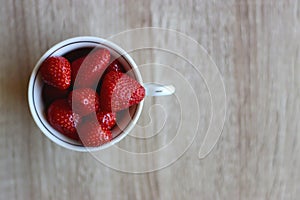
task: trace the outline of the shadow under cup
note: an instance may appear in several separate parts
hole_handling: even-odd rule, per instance
[[[59,43],[46,52],[38,62],[34,69],[30,79],[28,95],[30,109],[33,117],[38,126],[47,137],[57,144],[66,148],[77,151],[84,151],[82,152],[100,150],[108,147],[118,142],[126,136],[135,125],[140,115],[143,104],[143,101],[136,105],[132,106],[128,109],[121,111],[117,113],[117,124],[112,128],[113,139],[109,142],[98,147],[84,147],[79,141],[73,140],[65,136],[51,126],[47,120],[46,116],[47,106],[43,101],[42,96],[43,83],[39,71],[40,66],[44,60],[51,56],[63,56],[71,62],[94,51],[95,49],[104,48],[108,49],[111,54],[111,62],[117,59],[121,64],[125,70],[127,75],[137,80],[142,85],[142,79],[135,63],[129,55],[122,49],[116,45],[108,41],[99,38],[98,41],[72,41],[72,39]],[[83,133],[79,133],[79,135]]]

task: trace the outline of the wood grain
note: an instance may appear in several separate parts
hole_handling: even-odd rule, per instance
[[[274,1],[270,0],[186,1],[108,1],[82,1],[78,0],[58,1],[19,0],[7,1],[2,0],[0,8],[0,65],[1,69],[0,78],[0,199],[159,199],[298,199],[300,192],[300,161],[299,157],[300,145],[299,127],[300,113],[300,57],[299,53],[300,19],[299,0]],[[43,53],[54,44],[73,36],[90,35],[106,38],[126,30],[151,26],[177,30],[191,37],[204,46],[219,68],[225,83],[227,98],[227,110],[226,123],[220,140],[209,156],[202,160],[197,157],[203,137],[199,135],[188,150],[174,164],[156,172],[133,174],[116,171],[98,162],[89,154],[73,152],[57,146],[41,133],[31,118],[27,104],[27,85],[30,74],[36,62]],[[146,146],[142,143],[137,144],[132,140],[126,140],[119,145],[136,152],[153,150],[160,144],[161,140],[154,140]],[[141,63],[146,63],[150,60],[160,61],[159,55],[155,51],[144,54],[136,51],[134,59]],[[142,164],[137,162],[129,162],[115,155],[114,159],[123,167],[133,167]],[[144,77],[149,80],[160,76],[150,69]],[[200,122],[203,130],[207,129],[207,117]],[[150,159],[145,161],[148,166],[157,160]],[[203,113],[210,113],[207,107],[203,104]],[[128,38],[132,44],[139,42],[134,38]],[[141,119],[141,123],[147,123],[146,116]],[[177,121],[173,121],[169,126],[176,126]],[[151,98],[149,104],[156,102]]]

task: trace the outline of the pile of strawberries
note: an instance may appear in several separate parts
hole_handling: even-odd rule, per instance
[[[47,106],[47,118],[52,127],[66,136],[75,140],[81,141],[84,146],[91,147],[96,147],[108,142],[112,139],[112,134],[111,130],[116,124],[116,116],[118,112],[128,108],[142,101],[145,95],[145,89],[134,79],[125,74],[125,70],[117,60],[111,62],[111,56],[109,50],[105,49],[97,49],[86,56],[78,58],[71,63],[64,57],[48,57],[42,64],[40,68],[42,79],[45,83],[42,94],[44,102]]]

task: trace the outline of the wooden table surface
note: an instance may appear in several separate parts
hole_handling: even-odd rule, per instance
[[[300,116],[300,0],[256,0],[146,1],[102,1],[98,0],[82,1],[78,0],[58,1],[20,0],[8,1],[2,0],[0,8],[0,111],[0,199],[129,199],[229,199],[300,199],[300,128],[299,124]],[[146,108],[161,103],[171,102],[170,107],[153,109],[151,123],[146,133],[159,132],[154,138],[141,139],[129,136],[117,146],[128,151],[140,153],[147,153],[167,144],[179,123],[190,124],[196,119],[199,123],[198,134],[186,151],[181,152],[180,143],[172,146],[169,153],[146,159],[125,159],[116,152],[109,154],[108,161],[114,163],[109,167],[88,153],[79,153],[65,149],[53,143],[38,129],[31,116],[27,105],[27,86],[30,74],[37,60],[53,45],[67,38],[85,35],[110,38],[125,31],[146,27],[159,27],[169,31],[165,35],[144,33],[127,35],[123,42],[133,45],[141,43],[146,49],[131,53],[133,57],[139,65],[152,63],[169,65],[170,72],[178,72],[191,87],[198,98],[199,110],[191,110],[188,118],[177,118],[178,106],[184,109],[184,102],[193,102],[193,96],[187,95],[179,98],[177,102],[171,97],[160,99],[147,97]],[[211,115],[209,103],[203,82],[198,76],[193,76],[191,68],[177,65],[177,61],[164,53],[147,47],[144,41],[153,42],[168,46],[168,50],[183,49],[186,55],[198,57],[194,50],[180,39],[169,41],[170,30],[176,30],[202,45],[218,67],[226,89],[226,120],[222,134],[217,144],[207,157],[199,159],[198,154],[203,138],[203,134],[208,128]],[[145,67],[143,74],[148,81],[174,80],[178,76],[171,73],[161,74],[159,67]],[[161,123],[161,111],[171,112],[175,113],[165,125],[174,129],[153,130]],[[182,153],[176,161],[159,170],[154,168],[178,153]],[[146,110],[139,121],[141,126],[150,122]],[[177,133],[188,135],[193,132],[194,124]],[[178,94],[185,94],[185,86],[178,81]],[[132,173],[145,170],[152,171],[148,166],[153,168],[152,172],[144,173]]]

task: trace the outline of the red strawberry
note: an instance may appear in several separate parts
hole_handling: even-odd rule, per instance
[[[75,88],[84,87],[89,87],[96,88],[97,85],[102,75],[107,67],[110,60],[110,54],[109,50],[105,49],[99,49],[95,51],[94,51],[88,55],[86,57],[82,63],[79,70],[75,80],[74,85]]]
[[[83,116],[87,115],[93,112],[95,112],[96,113],[99,109],[99,97],[97,93],[92,89],[88,88],[81,88],[73,90],[70,94],[69,93],[68,100],[69,104],[72,108],[73,111]]]
[[[127,75],[119,72],[112,71],[105,76],[103,82],[100,93],[100,106],[101,110],[110,111],[116,112],[127,108],[142,101],[145,95],[145,91],[144,87],[139,84],[138,82]]]
[[[47,114],[47,116],[48,120],[52,127],[63,134],[68,137],[76,140],[78,139],[78,135],[76,129],[81,120],[79,115],[73,112],[66,99],[60,99],[53,102],[48,109]]]
[[[117,59],[113,61],[107,68],[105,72],[106,74],[110,72],[111,71],[121,72],[125,72],[125,71],[120,62],[119,62]]]
[[[116,113],[108,112],[100,112],[96,114],[97,118],[97,119],[101,126],[105,129],[111,129],[116,123]]]
[[[42,92],[42,97],[46,105],[48,105],[54,101],[54,100],[58,99],[67,98],[69,91],[67,90],[61,90],[52,86],[48,85],[49,84],[44,84]]]
[[[85,59],[85,57],[82,57],[77,59],[71,63],[71,80],[73,84],[75,81],[75,79],[79,70],[80,67]]]
[[[55,87],[63,90],[69,88],[69,87],[71,83],[71,67],[69,62],[66,58],[62,57],[48,57],[42,64],[40,69],[41,71],[41,75],[44,82]]]
[[[100,124],[95,121],[88,121],[85,123],[81,124],[78,131],[80,139],[85,147],[97,147],[101,145],[110,141],[111,141],[112,137],[112,134],[110,130],[102,128],[100,125]]]

